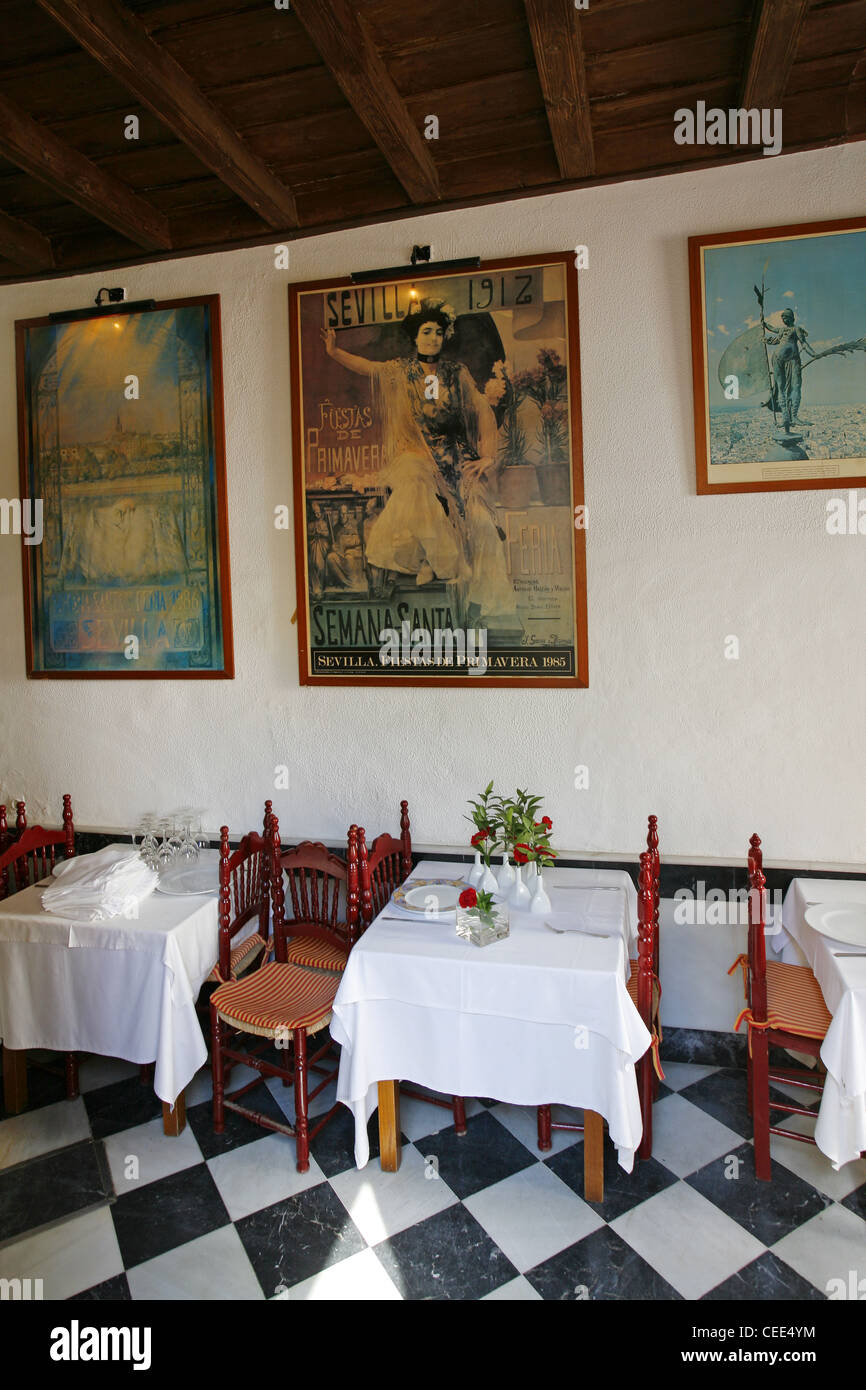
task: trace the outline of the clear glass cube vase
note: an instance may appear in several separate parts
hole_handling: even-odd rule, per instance
[[[484,946],[509,936],[509,917],[507,905],[503,903],[494,903],[489,910],[470,909],[458,906],[456,913],[456,929],[457,935],[477,946]]]

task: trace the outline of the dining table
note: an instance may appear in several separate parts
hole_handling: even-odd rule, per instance
[[[32,1049],[91,1053],[154,1066],[154,1089],[163,1106],[163,1124],[166,1135],[180,1135],[185,1125],[184,1089],[208,1056],[195,1005],[200,990],[218,956],[218,850],[205,850],[195,866],[177,866],[161,875],[160,885],[128,914],[91,921],[44,910],[42,899],[50,877],[0,901],[0,1037],[3,1043],[4,1096],[7,1113],[19,1113],[27,1104],[26,1052]],[[129,844],[110,847],[129,851]]]
[[[470,866],[457,861],[421,861],[396,897],[376,917],[351,951],[333,1006],[330,1034],[342,1047],[337,1096],[355,1115],[355,1164],[362,1168],[369,1159],[368,1121],[378,1106],[381,1167],[396,1172],[401,1161],[399,1081],[410,1081],[444,1095],[484,1098],[524,1106],[558,1103],[584,1111],[584,1180],[586,1200],[603,1201],[603,1141],[605,1121],[622,1167],[630,1172],[643,1133],[635,1066],[652,1041],[628,993],[629,959],[637,954],[637,893],[630,875],[622,870],[559,867],[543,872],[551,909],[540,914],[510,907],[509,936],[480,947],[457,934],[455,912],[411,912],[406,905],[406,893],[439,880],[465,887]]]
[[[826,1070],[815,1130],[815,1142],[836,1169],[866,1153],[866,880],[798,877],[791,880],[782,903],[781,924],[777,933],[768,935],[768,941],[783,962],[810,966],[820,987],[832,1019],[819,1054]],[[844,908],[854,909],[844,915],[854,924],[842,937],[833,937],[834,922],[841,923]]]

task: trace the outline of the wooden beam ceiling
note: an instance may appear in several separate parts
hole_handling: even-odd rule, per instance
[[[755,0],[755,7],[744,76],[741,103],[745,108],[772,109],[780,107],[794,59],[803,23],[811,0]]]
[[[100,221],[112,227],[146,250],[167,250],[172,248],[168,220],[119,180],[104,171],[0,94],[0,153],[12,163],[55,190],[63,197],[83,208]]]
[[[0,211],[0,257],[7,259],[14,264],[28,270],[45,270],[54,268],[54,256],[50,241],[37,230],[28,224]]]
[[[152,39],[139,19],[115,0],[38,0],[39,5],[69,32],[81,46],[131,92],[209,168],[272,228],[298,227],[297,207],[292,193],[249,148],[172,56]]]
[[[417,129],[373,42],[363,21],[348,0],[292,0],[292,8],[360,120],[364,123],[399,181],[413,202],[419,205],[440,200],[439,178],[428,144]],[[436,114],[443,120],[448,119],[446,110]]]
[[[578,179],[592,176],[595,170],[593,143],[579,16],[571,0],[524,0],[536,63],[559,168],[564,179]]]

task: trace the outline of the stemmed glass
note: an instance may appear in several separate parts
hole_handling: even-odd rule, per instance
[[[138,846],[139,854],[148,866],[152,868],[157,868],[157,840],[154,832],[155,818],[152,814],[142,816],[138,833],[139,839]],[[137,843],[135,833],[133,839],[133,844]]]
[[[164,818],[159,821],[158,826],[162,839],[156,851],[157,868],[163,870],[170,864],[175,854],[175,848],[169,833],[170,823],[168,818]]]
[[[183,828],[183,834],[178,854],[180,858],[188,862],[193,862],[197,860],[199,855],[199,846],[192,832],[193,815],[186,815],[182,822]]]

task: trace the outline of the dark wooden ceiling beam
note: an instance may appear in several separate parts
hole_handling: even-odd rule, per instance
[[[295,197],[250,149],[167,50],[153,40],[139,19],[115,0],[37,0],[41,7],[61,24],[81,46],[131,92],[209,168],[272,228],[290,228],[299,225]]]
[[[53,269],[55,264],[53,251],[50,241],[35,228],[3,212],[0,212],[0,256],[25,270],[44,270]]]
[[[571,0],[524,0],[536,63],[559,168],[564,179],[579,179],[594,174],[593,140],[579,17]]]
[[[803,23],[811,0],[755,0],[755,5],[743,81],[741,103],[745,108],[778,108],[781,104],[796,52]]]
[[[0,153],[13,164],[54,189],[66,199],[78,205],[137,244],[149,250],[167,250],[172,247],[168,221],[148,203],[119,180],[104,171],[0,94]]]
[[[367,128],[413,203],[420,204],[438,201],[440,195],[438,174],[427,143],[415,125],[374,44],[362,19],[347,0],[293,0],[292,10],[303,26],[358,117]]]

